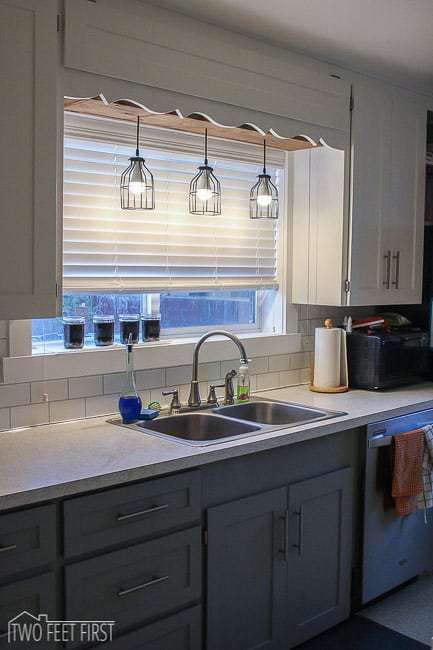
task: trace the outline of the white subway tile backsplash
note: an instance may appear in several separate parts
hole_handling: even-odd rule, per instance
[[[9,350],[9,344],[8,339],[0,339],[0,358],[2,358],[8,356]]]
[[[310,368],[305,368],[300,370],[300,382],[304,384],[309,383],[310,383],[311,379],[311,372]]]
[[[273,372],[269,373],[261,374],[257,375],[257,391],[264,390],[275,388],[278,388],[280,384],[280,372]]]
[[[249,372],[252,374],[259,374],[268,372],[269,366],[268,357],[254,357],[249,364]]]
[[[83,418],[85,417],[85,399],[73,399],[71,400],[67,400],[49,403],[50,422],[58,422]]]
[[[301,352],[290,355],[290,369],[297,369],[309,367],[310,361],[309,353],[305,352]]]
[[[89,377],[71,378],[69,380],[69,398],[72,399],[76,398],[97,396],[103,394],[103,380],[102,376],[87,376]]]
[[[135,372],[135,377],[137,389],[143,390],[147,389],[147,390],[164,386],[166,382],[165,375],[165,369],[154,369],[150,370],[140,370]]]
[[[3,408],[5,409],[0,409],[0,430],[2,430],[9,429],[11,425],[10,422],[10,409],[8,408]]]
[[[113,414],[118,412],[118,408],[119,394],[114,395],[109,395],[90,397],[85,400],[85,413],[86,417],[90,417]]]
[[[184,366],[171,367],[166,369],[166,382],[168,386],[177,386],[182,384],[186,384],[191,381],[192,367],[191,365],[182,365]]]
[[[220,368],[220,377],[223,379],[227,372],[228,372],[233,369],[237,371],[238,371],[240,365],[240,361],[239,358],[235,359],[237,358],[229,360],[221,361]]]
[[[45,402],[40,404],[31,404],[23,406],[11,407],[11,427],[15,428],[33,426],[40,424],[44,424],[49,422],[49,405]]]
[[[298,385],[300,382],[300,376],[301,370],[290,370],[288,371],[283,371],[279,373],[280,386],[284,387],[285,386],[289,386]]]
[[[64,379],[62,380],[53,380],[34,382],[31,385],[31,403],[49,402],[68,399],[68,381]]]
[[[290,355],[278,355],[269,357],[269,371],[282,371],[290,369]]]
[[[214,381],[220,378],[221,366],[220,362],[211,362],[209,363],[199,364],[199,370],[198,377],[200,381]],[[187,381],[191,381],[191,375],[190,375]]]
[[[0,408],[28,404],[30,401],[30,384],[26,383],[21,384],[16,384],[0,386]]]
[[[103,390],[104,394],[110,394],[120,393],[123,388],[125,379],[125,373],[116,373],[114,374],[107,374],[103,376]]]
[[[7,339],[9,335],[9,321],[4,320],[0,320],[0,339]]]

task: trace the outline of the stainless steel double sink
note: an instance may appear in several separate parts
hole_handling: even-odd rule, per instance
[[[270,432],[279,429],[292,427],[340,416],[346,413],[314,408],[298,404],[256,398],[245,403],[160,417],[154,420],[137,422],[123,425],[120,419],[109,420],[113,423],[168,439],[173,439],[193,446],[205,446],[262,433]]]

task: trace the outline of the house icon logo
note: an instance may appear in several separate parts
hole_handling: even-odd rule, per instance
[[[12,643],[20,641],[32,641],[36,642],[41,641],[46,638],[45,634],[45,630],[48,620],[48,615],[42,614],[37,617],[25,610],[24,610],[8,622],[8,642]]]
[[[41,642],[67,643],[77,641],[83,642],[104,643],[112,640],[112,633],[115,621],[94,621],[82,620],[78,621],[58,620],[50,620],[47,614],[40,614],[36,616],[25,610],[9,620],[7,635],[9,643],[26,642],[36,643]]]

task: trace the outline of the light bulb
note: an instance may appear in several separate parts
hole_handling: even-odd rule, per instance
[[[197,197],[199,200],[204,202],[208,200],[212,197],[212,190],[205,188],[201,188],[197,190]]]
[[[145,183],[141,182],[135,182],[133,181],[129,183],[129,191],[134,195],[139,195],[143,193],[145,191],[146,187]]]
[[[259,194],[257,197],[257,202],[259,206],[264,207],[269,206],[272,200],[272,196],[267,194]]]

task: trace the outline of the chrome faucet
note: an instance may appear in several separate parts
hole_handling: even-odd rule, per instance
[[[229,338],[235,343],[239,350],[241,363],[248,363],[248,359],[245,348],[239,338],[229,332],[221,330],[216,330],[207,333],[200,338],[195,347],[193,355],[192,378],[190,388],[190,393],[188,401],[188,406],[191,408],[199,408],[201,404],[201,398],[199,388],[198,374],[199,360],[199,353],[202,345],[208,338],[216,336],[221,336]]]

